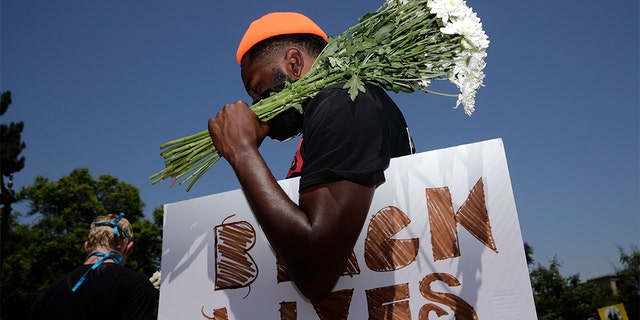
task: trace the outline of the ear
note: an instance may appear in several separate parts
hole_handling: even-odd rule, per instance
[[[88,243],[86,240],[84,243],[84,249],[87,254],[89,252],[88,247]]]
[[[128,255],[134,243],[135,242],[128,242],[124,249],[124,252],[121,253],[124,255]]]
[[[288,49],[285,56],[286,62],[286,67],[285,69],[291,78],[296,80],[302,77],[304,68],[305,62],[304,56],[298,48],[293,47]]]

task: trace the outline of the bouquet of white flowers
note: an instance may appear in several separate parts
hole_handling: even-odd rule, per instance
[[[286,83],[283,90],[259,101],[251,107],[262,121],[267,121],[291,107],[303,113],[302,103],[314,96],[325,87],[333,84],[344,83],[352,99],[356,98],[359,91],[365,91],[364,82],[376,83],[387,90],[398,92],[410,92],[419,91],[457,97],[456,107],[462,104],[467,115],[474,113],[476,92],[483,83],[486,52],[489,42],[480,20],[464,0],[387,0],[377,12],[367,14],[355,25],[336,37],[329,37],[328,44],[317,58],[312,68],[305,76],[293,83]],[[165,143],[160,146],[166,167],[150,177],[153,185],[169,177],[178,180],[188,174],[179,184],[190,182],[186,191],[221,158],[214,145],[207,130],[192,135]],[[453,94],[431,91],[430,84],[438,80],[447,80],[456,85],[459,93]]]

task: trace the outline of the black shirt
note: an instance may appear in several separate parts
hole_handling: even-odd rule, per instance
[[[96,269],[89,272],[86,278],[76,291],[72,293],[72,288],[81,277],[93,265],[84,265],[80,266],[59,280],[39,296],[32,307],[30,319],[60,319],[71,320],[90,319],[94,320],[145,319],[156,319],[156,313],[158,295],[157,291],[145,276],[115,263],[104,263]]]
[[[365,85],[366,91],[358,95],[355,101],[351,100],[347,90],[343,89],[343,83],[326,87],[305,105],[302,134],[303,138],[288,177],[301,175],[300,190],[317,184],[347,180],[367,186],[377,186],[385,181],[384,170],[388,167],[390,158],[411,154],[415,151],[404,117],[398,107],[383,89],[374,85]]]

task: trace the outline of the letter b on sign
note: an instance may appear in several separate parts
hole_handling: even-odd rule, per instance
[[[215,239],[215,255],[216,273],[215,290],[238,288],[248,286],[257,278],[258,270],[254,260],[248,252],[255,245],[256,236],[255,231],[251,224],[245,221],[227,223],[223,222],[222,224],[214,227]]]

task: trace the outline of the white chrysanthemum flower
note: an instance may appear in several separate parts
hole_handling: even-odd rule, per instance
[[[160,271],[156,271],[152,276],[149,280],[153,285],[155,288],[159,290],[160,289],[161,279],[161,273]]]
[[[482,25],[480,19],[475,15],[468,15],[463,19],[455,19],[440,29],[441,32],[445,34],[455,34],[462,35],[464,38],[463,45],[468,45],[477,50],[483,50],[487,48],[489,44],[488,38],[482,29]]]
[[[426,3],[431,8],[431,12],[435,14],[438,18],[442,20],[445,25],[453,18],[460,18],[470,14],[471,11],[469,7],[467,7],[464,0],[433,0]]]
[[[483,52],[464,52],[456,59],[456,63],[452,71],[453,75],[449,77],[450,81],[456,85],[460,91],[456,105],[456,109],[461,103],[464,107],[466,114],[471,115],[475,109],[475,98],[477,90],[483,85],[484,74],[482,71],[486,64],[483,59],[486,57],[486,52],[482,51]]]

